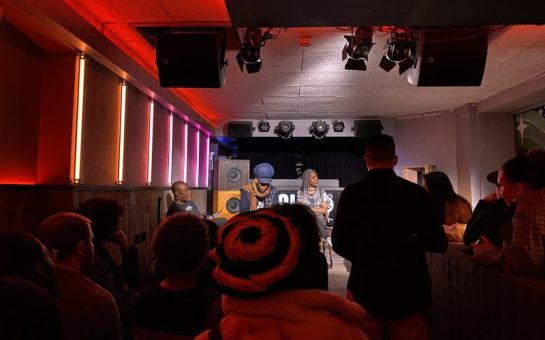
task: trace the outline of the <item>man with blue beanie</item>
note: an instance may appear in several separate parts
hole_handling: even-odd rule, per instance
[[[278,203],[277,188],[271,185],[272,179],[274,176],[274,169],[272,165],[268,163],[259,163],[253,168],[254,180],[250,183],[241,188],[241,193],[240,212],[242,212],[266,208]]]

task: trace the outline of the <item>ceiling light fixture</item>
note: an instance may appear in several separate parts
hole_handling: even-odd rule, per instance
[[[325,122],[321,120],[317,120],[313,122],[309,128],[309,132],[313,137],[317,139],[321,139],[324,138],[329,130],[329,125]]]
[[[241,70],[242,73],[245,65],[247,73],[254,73],[259,72],[262,62],[260,52],[261,47],[265,46],[267,40],[276,38],[270,33],[271,27],[263,34],[260,28],[248,28],[244,30],[242,47],[235,57]]]
[[[278,136],[284,139],[288,139],[292,137],[295,126],[293,122],[291,121],[283,120],[278,123],[274,130],[274,133]]]
[[[333,131],[336,132],[343,132],[345,127],[344,122],[341,120],[333,120],[332,123],[333,127]]]
[[[382,69],[388,72],[393,69],[397,65],[399,65],[399,74],[402,74],[412,67],[415,63],[414,54],[415,56],[415,42],[411,33],[407,28],[399,28],[396,30],[391,32],[388,41],[388,48],[379,65]]]
[[[343,48],[342,53],[342,61],[348,59],[345,65],[345,69],[350,70],[356,70],[365,71],[366,69],[365,60],[368,60],[368,55],[374,43],[372,42],[373,32],[373,27],[363,26],[359,26],[356,30],[355,34],[344,36],[347,42]]]
[[[260,120],[257,125],[259,133],[260,132],[268,132],[270,130],[270,126],[269,122],[264,120]]]

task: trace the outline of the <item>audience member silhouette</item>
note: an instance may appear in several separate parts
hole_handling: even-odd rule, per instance
[[[395,150],[395,143],[392,137],[387,135],[377,135],[366,140],[364,158],[369,170],[364,179],[346,187],[340,196],[332,236],[333,249],[340,255],[351,261],[352,265],[348,281],[348,295],[363,306],[367,312],[362,320],[370,332],[370,338],[374,340],[383,340],[386,331],[391,340],[406,340],[427,339],[426,313],[431,303],[431,281],[424,252],[443,252],[447,250],[448,242],[439,217],[433,212],[431,199],[426,191],[421,187],[397,176],[393,170],[398,160]]]
[[[163,333],[191,336],[195,336],[207,328],[217,325],[221,316],[218,294],[200,284],[200,271],[207,258],[208,250],[208,238],[207,227],[201,218],[188,213],[179,213],[164,220],[157,230],[152,243],[152,248],[158,263],[166,272],[166,277],[160,283],[144,288],[135,302],[134,315],[137,338],[151,337],[154,332],[156,337]]]
[[[114,199],[100,197],[87,200],[82,204],[76,212],[90,219],[94,236],[93,241],[95,252],[94,262],[90,264],[84,264],[81,269],[83,274],[112,294],[118,306],[124,339],[132,339],[132,332],[131,319],[129,313],[136,297],[136,292],[128,287],[135,287],[138,281],[139,270],[138,255],[138,249],[130,245],[126,236],[119,228],[119,220],[125,209]],[[120,268],[106,247],[108,242],[118,245],[121,253],[122,261]]]
[[[92,241],[93,235],[91,228],[91,220],[81,215],[67,212],[53,215],[43,221],[37,230],[36,235],[50,251],[55,253],[55,269],[60,295],[56,302],[61,312],[62,320],[62,339],[68,339],[92,340],[96,339],[107,340],[121,340],[121,327],[118,310],[113,296],[107,291],[81,274],[81,266],[92,263],[94,258],[94,249]]]
[[[467,224],[471,216],[472,212],[470,203],[463,197],[455,193],[455,192],[449,178],[445,173],[439,171],[435,171],[424,175],[425,187],[430,194],[434,208],[437,212],[443,224],[449,226],[456,223]]]
[[[0,276],[0,339],[5,340],[34,340],[38,339],[49,340],[58,340],[61,336],[61,319],[59,311],[54,301],[47,291],[41,286],[29,280],[16,277]]]
[[[217,265],[213,272],[214,279],[218,281],[223,292],[222,307],[225,314],[220,325],[199,335],[196,339],[262,339],[367,339],[362,322],[365,313],[361,307],[344,299],[336,294],[319,289],[322,283],[307,280],[304,276],[317,277],[321,274],[311,273],[318,267],[307,264],[319,262],[314,257],[324,257],[317,248],[319,237],[314,218],[313,228],[300,224],[302,220],[292,219],[276,208],[266,208],[258,210],[242,213],[234,217],[220,229],[217,247],[210,253]]]

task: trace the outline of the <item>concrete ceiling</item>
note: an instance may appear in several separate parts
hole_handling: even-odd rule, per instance
[[[388,73],[379,68],[378,64],[385,51],[386,35],[378,33],[374,37],[375,44],[369,56],[367,71],[346,71],[341,56],[341,51],[345,43],[346,30],[333,27],[318,27],[272,28],[276,39],[268,41],[262,52],[263,65],[260,72],[253,74],[241,73],[235,60],[236,50],[228,50],[226,56],[229,62],[226,72],[226,83],[222,89],[174,89],[170,90],[206,121],[210,123],[227,119],[294,119],[335,118],[401,117],[453,110],[466,104],[477,103],[502,96],[507,90],[539,78],[545,71],[545,26],[519,25],[503,27],[490,35],[487,62],[481,87],[416,87],[408,83],[405,75],[399,75],[396,68]],[[65,0],[64,2],[156,79],[155,51],[134,28],[141,26],[232,26],[223,0]],[[302,47],[299,40],[303,37],[311,39],[310,47]],[[42,0],[29,2],[41,3],[50,1]],[[25,3],[20,0],[12,2]]]

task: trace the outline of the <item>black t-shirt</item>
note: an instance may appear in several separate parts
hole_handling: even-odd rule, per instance
[[[219,306],[214,303],[220,298],[218,294],[205,288],[195,287],[182,290],[167,290],[160,288],[159,283],[151,286],[144,288],[137,299],[134,308],[134,316],[135,326],[152,331],[183,335],[197,335],[207,328],[207,320],[211,306],[214,308]]]
[[[174,213],[183,212],[191,213],[200,217],[202,215],[201,214],[198,208],[194,202],[190,200],[189,200],[182,204],[174,202],[171,204],[166,214],[166,216],[170,216],[174,214]]]

